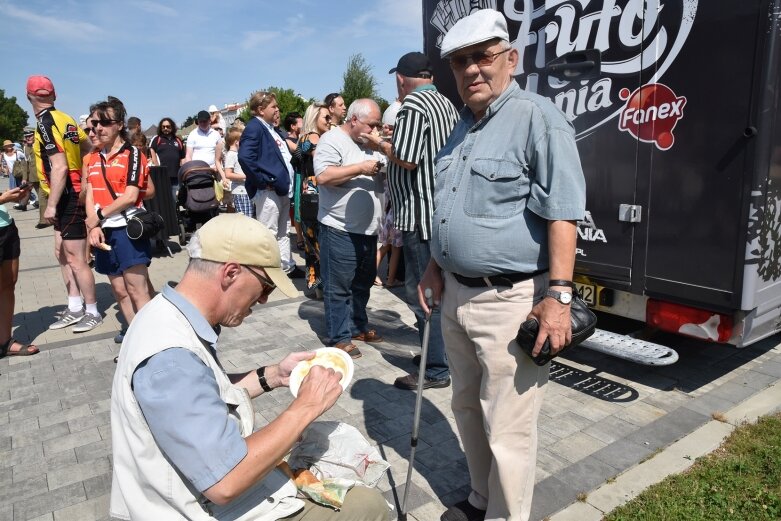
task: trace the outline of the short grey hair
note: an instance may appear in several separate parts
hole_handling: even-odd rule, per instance
[[[223,265],[223,263],[202,259],[202,247],[198,233],[193,234],[188,243],[187,248],[190,259],[186,272],[194,272],[207,277],[211,276],[216,273],[219,267]]]
[[[378,104],[373,100],[369,98],[364,98],[353,101],[348,109],[346,116],[346,120],[350,120],[354,116],[359,119],[367,117],[372,110],[375,109],[380,112]]]

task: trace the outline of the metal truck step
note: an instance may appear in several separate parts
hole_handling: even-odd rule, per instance
[[[587,340],[583,342],[581,346],[606,354],[644,365],[664,366],[674,364],[678,359],[678,353],[671,348],[636,338],[599,329],[596,329],[595,333]]]

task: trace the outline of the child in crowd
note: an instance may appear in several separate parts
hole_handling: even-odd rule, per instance
[[[242,171],[238,158],[239,143],[242,132],[241,129],[233,127],[229,131],[225,140],[228,151],[225,157],[225,167],[224,169],[226,178],[231,181],[231,191],[233,198],[233,203],[237,212],[240,212],[251,218],[255,217],[254,205],[248,196],[245,186],[246,175]]]

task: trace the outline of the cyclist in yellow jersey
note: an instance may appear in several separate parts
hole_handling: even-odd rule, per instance
[[[94,276],[85,257],[86,241],[85,208],[79,201],[81,182],[82,157],[92,149],[86,135],[72,117],[55,109],[53,104],[56,98],[54,87],[50,79],[44,76],[30,76],[27,81],[27,97],[32,105],[37,121],[34,149],[41,185],[48,193],[48,203],[43,217],[55,227],[55,253],[62,270],[64,280],[68,293],[68,308],[49,329],[59,329],[72,326],[75,333],[90,331],[102,323],[102,318],[97,308]]]

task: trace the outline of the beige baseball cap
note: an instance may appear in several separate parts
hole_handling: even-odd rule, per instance
[[[232,262],[255,267],[262,267],[273,283],[288,297],[297,297],[299,292],[281,268],[280,254],[276,238],[269,229],[256,220],[239,213],[220,215],[211,219],[198,230],[188,246],[189,257],[222,263]]]

